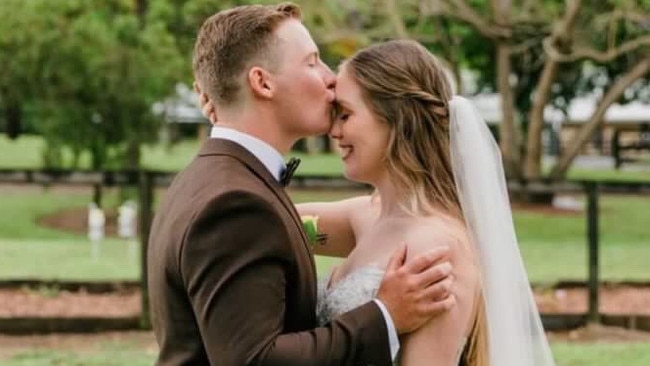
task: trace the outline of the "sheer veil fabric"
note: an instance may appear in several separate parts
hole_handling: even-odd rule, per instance
[[[500,152],[499,148],[481,115],[471,101],[455,95],[449,103],[450,120],[451,157],[454,176],[466,224],[471,238],[479,254],[482,273],[482,282],[488,328],[490,365],[495,366],[551,366],[555,365],[544,331],[539,313],[535,304],[521,257],[514,228]]]

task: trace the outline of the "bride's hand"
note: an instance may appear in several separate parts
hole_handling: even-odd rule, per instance
[[[394,253],[390,260],[384,277],[377,294],[377,298],[384,304],[390,314],[396,329],[399,334],[409,333],[419,328],[433,317],[439,315],[453,307],[456,301],[451,289],[453,282],[452,267],[448,258],[451,251],[446,247],[439,247],[417,257],[405,264],[406,252],[406,246],[404,245]]]
[[[193,85],[194,86],[194,90],[199,96],[199,101],[202,113],[205,117],[209,119],[212,124],[216,124],[218,120],[216,114],[216,109],[213,103],[209,99],[206,93],[203,92],[196,80]]]

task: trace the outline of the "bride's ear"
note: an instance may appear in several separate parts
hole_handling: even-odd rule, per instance
[[[266,70],[257,66],[253,66],[249,71],[247,75],[247,81],[251,89],[252,94],[256,98],[269,99],[273,98],[276,88],[275,80],[272,74]]]

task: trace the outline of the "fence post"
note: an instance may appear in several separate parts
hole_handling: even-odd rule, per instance
[[[587,182],[586,187],[588,200],[587,215],[588,260],[589,275],[588,280],[588,321],[591,323],[599,323],[599,221],[599,190],[598,183],[594,182]]]
[[[141,299],[141,304],[142,308],[141,312],[140,325],[143,329],[151,329],[147,276],[147,249],[150,230],[153,214],[153,183],[152,174],[147,171],[140,171],[138,177],[139,189],[138,224],[141,252],[141,273],[140,277]]]

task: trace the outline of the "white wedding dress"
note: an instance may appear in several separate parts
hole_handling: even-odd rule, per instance
[[[318,285],[317,319],[321,325],[325,325],[337,316],[354,309],[374,299],[385,272],[385,270],[375,266],[365,266],[357,269],[342,278],[335,283],[330,285],[330,281],[331,275],[318,280]],[[457,365],[460,358],[464,343],[459,347]],[[399,365],[399,353],[395,364]]]
[[[320,279],[318,283],[318,292],[317,317],[320,325],[324,325],[337,316],[354,309],[374,299],[384,274],[384,270],[374,266],[365,266],[354,271],[328,287],[331,275]]]

